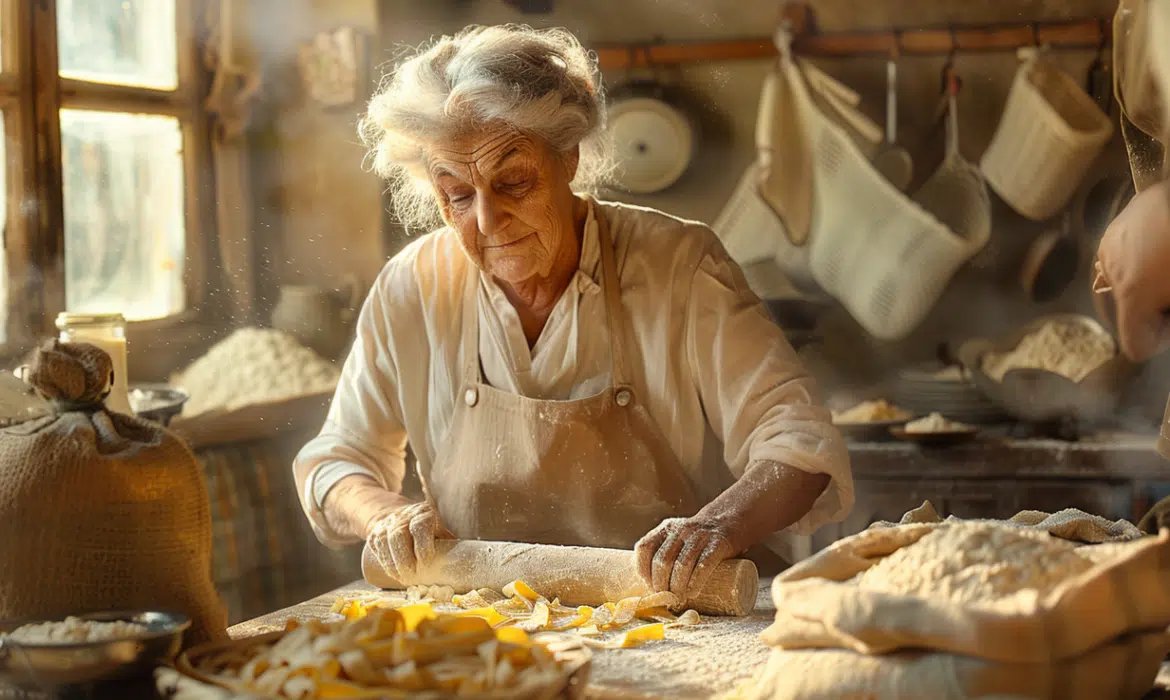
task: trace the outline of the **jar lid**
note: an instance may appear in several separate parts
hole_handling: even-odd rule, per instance
[[[75,313],[63,312],[57,315],[55,324],[59,331],[68,328],[115,325],[125,325],[126,321],[124,316],[120,313],[97,314],[91,313]]]

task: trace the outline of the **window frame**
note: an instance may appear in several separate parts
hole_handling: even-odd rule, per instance
[[[0,74],[0,103],[5,109],[6,121],[8,218],[5,229],[9,288],[8,342],[0,346],[0,356],[24,355],[38,340],[55,335],[56,314],[65,310],[64,229],[60,120],[61,108],[172,116],[179,120],[183,146],[185,249],[183,271],[185,310],[165,318],[128,322],[127,333],[131,344],[154,353],[184,354],[219,317],[203,307],[208,295],[215,229],[215,198],[211,148],[211,119],[203,104],[211,79],[202,62],[201,49],[205,42],[201,20],[206,7],[206,0],[176,0],[177,87],[173,91],[87,82],[58,76],[57,0],[0,0],[5,71]],[[155,340],[160,331],[169,333],[166,343]]]

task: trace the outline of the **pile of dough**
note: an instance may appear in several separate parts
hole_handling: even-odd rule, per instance
[[[559,600],[549,600],[518,580],[505,587],[502,592],[484,588],[448,597],[449,587],[413,587],[405,593],[381,593],[357,597],[338,597],[330,610],[352,620],[362,618],[373,610],[385,608],[396,609],[412,605],[435,605],[445,612],[444,603],[455,609],[451,614],[481,617],[495,629],[514,628],[527,632],[554,631],[578,634],[587,645],[600,648],[626,648],[637,646],[646,641],[663,639],[666,629],[696,625],[702,621],[696,611],[690,609],[678,616],[671,611],[681,606],[678,597],[668,591],[641,597],[633,597],[595,607],[584,606],[570,607],[560,604]],[[625,630],[623,635],[615,641],[602,641],[595,638],[605,633],[625,629],[636,621],[647,623]]]
[[[833,423],[838,424],[859,424],[900,420],[908,418],[912,415],[883,399],[881,400],[863,402],[843,412],[833,412]]]
[[[936,411],[925,417],[908,423],[904,427],[905,433],[916,434],[946,433],[957,432],[968,432],[974,429],[970,426],[963,423],[949,420]]]

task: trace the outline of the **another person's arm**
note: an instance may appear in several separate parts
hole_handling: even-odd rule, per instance
[[[1109,226],[1101,240],[1097,254],[1100,278],[1098,287],[1107,286],[1115,307],[1116,330],[1122,352],[1133,361],[1143,361],[1170,348],[1170,181],[1162,181],[1137,194]]]
[[[730,259],[719,248],[706,256],[695,273],[690,294],[686,338],[688,360],[710,424],[725,446],[724,458],[739,481],[690,518],[668,520],[637,543],[640,571],[656,590],[669,589],[682,596],[689,589],[700,589],[717,563],[740,554],[770,534],[789,528],[799,533],[810,533],[822,524],[843,518],[852,506],[853,492],[847,449],[839,432],[831,424],[831,413],[816,402],[813,380],[802,367],[797,355]]]
[[[1170,308],[1170,189],[1165,158],[1167,141],[1166,97],[1170,94],[1170,3],[1163,0],[1121,0],[1114,23],[1114,70],[1116,98],[1121,110],[1122,133],[1129,155],[1134,182],[1139,193],[1108,227],[1100,243],[1098,254],[1099,280],[1095,280],[1095,287],[1108,286],[1114,303],[1118,340],[1125,356],[1140,362],[1170,347],[1170,327],[1167,323],[1167,312]]]

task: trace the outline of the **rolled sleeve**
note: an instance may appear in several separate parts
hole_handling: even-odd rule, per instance
[[[693,380],[697,386],[708,421],[724,447],[724,458],[734,476],[739,479],[751,464],[768,460],[807,472],[827,474],[832,480],[808,513],[788,530],[800,534],[809,534],[825,523],[842,521],[853,506],[853,486],[847,448],[839,431],[832,424],[831,413],[817,402],[815,384],[784,335],[759,299],[750,291],[737,266],[720,249],[705,256],[696,269],[689,294],[686,339]]]
[[[299,452],[293,466],[300,501],[318,539],[328,547],[339,548],[358,541],[339,536],[329,524],[322,509],[325,497],[331,487],[347,475],[368,474],[390,491],[400,492],[404,476],[407,438],[398,398],[398,374],[390,334],[391,316],[385,302],[385,270],[368,296],[358,319],[354,344],[344,364],[327,419],[320,433]]]

